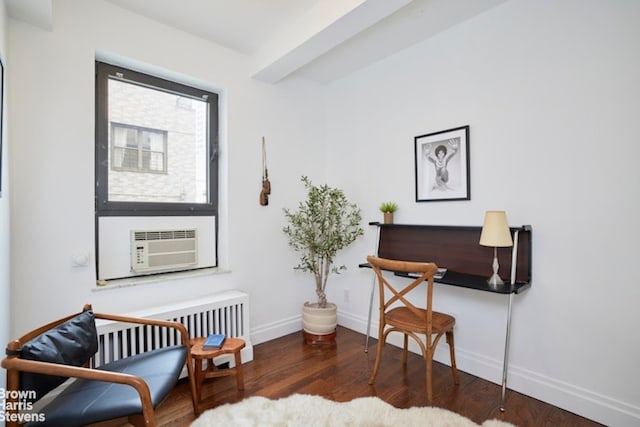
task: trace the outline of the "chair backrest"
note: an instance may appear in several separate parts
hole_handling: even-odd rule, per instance
[[[366,258],[378,278],[380,305],[381,314],[391,307],[397,302],[400,302],[416,315],[420,317],[424,316],[427,328],[429,334],[432,326],[432,310],[433,278],[438,266],[434,263],[430,263],[396,260],[381,258],[370,255]],[[427,282],[426,299],[425,306],[422,310],[408,300],[405,296],[419,285],[426,281]],[[388,271],[394,273],[398,273],[406,277],[414,279],[411,283],[403,286],[394,285],[383,275],[382,271]]]
[[[84,366],[98,350],[98,344],[97,333],[93,311],[86,310],[76,315],[57,321],[35,331],[38,334],[34,337],[32,332],[15,341],[11,342],[7,350],[7,354],[13,354],[23,359],[55,363],[76,366]],[[19,376],[19,390],[26,390],[35,391],[36,401],[47,393],[67,380],[67,377],[21,372]]]

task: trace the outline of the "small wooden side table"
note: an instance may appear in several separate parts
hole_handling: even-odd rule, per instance
[[[244,348],[246,344],[244,340],[239,338],[226,338],[221,349],[204,349],[203,346],[206,337],[199,337],[191,340],[191,356],[195,364],[196,396],[197,402],[201,403],[202,385],[205,379],[228,376],[236,376],[237,387],[239,391],[244,389],[241,355],[240,351]],[[235,361],[235,367],[221,369],[216,367],[212,359],[224,354],[233,354]],[[203,370],[203,360],[207,360],[207,367]]]

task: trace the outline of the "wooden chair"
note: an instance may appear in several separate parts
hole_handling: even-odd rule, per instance
[[[29,398],[28,407],[70,378],[76,378],[35,415],[42,418],[25,421],[45,422],[49,425],[80,426],[125,417],[135,426],[157,426],[154,409],[169,393],[176,383],[183,367],[187,368],[194,410],[197,411],[194,376],[191,358],[189,337],[185,326],[177,322],[132,317],[93,312],[90,305],[85,305],[83,311],[63,318],[40,327],[9,343],[6,350],[7,356],[1,363],[7,371],[7,403],[11,409],[6,411],[8,427],[21,425],[18,409],[20,404],[26,404],[15,397],[21,393]],[[89,367],[89,361],[99,348],[95,319],[100,319],[151,326],[161,329],[168,329],[179,338],[179,343],[158,348],[111,362],[94,369]]]
[[[426,368],[426,389],[428,402],[432,402],[432,363],[435,349],[441,337],[445,335],[450,350],[451,366],[455,384],[459,384],[459,380],[455,360],[454,338],[453,331],[455,323],[455,318],[449,315],[432,311],[433,279],[437,266],[433,263],[428,263],[391,260],[368,255],[367,260],[377,276],[379,287],[379,310],[380,314],[378,340],[376,359],[369,383],[373,384],[380,364],[382,349],[386,342],[387,336],[392,332],[396,331],[404,334],[403,364],[407,364],[408,337],[412,337],[418,344],[422,352]],[[427,282],[425,309],[417,307],[405,297],[409,292],[425,281]],[[405,275],[413,273],[420,276],[404,287],[394,286],[383,273],[384,270]],[[424,335],[423,340],[417,335]],[[407,277],[400,279],[406,282]]]

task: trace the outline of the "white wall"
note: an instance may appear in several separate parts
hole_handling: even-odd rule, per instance
[[[10,232],[9,176],[8,169],[9,162],[8,159],[8,139],[7,132],[9,128],[8,123],[3,123],[4,128],[2,134],[2,162],[1,168],[2,178],[2,195],[0,198],[0,343],[7,343],[10,339],[10,312],[9,308],[10,302]],[[0,59],[1,59],[6,71],[7,67],[7,20],[5,0],[0,0]],[[6,382],[6,370],[0,370],[0,387],[3,387]],[[8,109],[6,105],[6,89],[3,102],[5,113]]]
[[[425,224],[481,225],[485,209],[506,209],[511,225],[533,225],[533,286],[528,292],[515,298],[511,350],[509,387],[609,425],[637,425],[640,421],[640,365],[640,342],[634,329],[640,323],[638,273],[640,200],[638,196],[640,147],[636,125],[640,112],[640,1],[512,0],[478,17],[329,86],[327,177],[343,186],[363,208],[366,220],[382,220],[376,206],[389,199],[400,203],[395,222]],[[460,369],[500,383],[507,298],[469,290],[438,287],[437,308],[457,315],[456,347]],[[471,201],[415,203],[413,136],[469,124],[470,128]],[[352,269],[331,290],[333,299],[341,304],[341,321],[364,332],[371,272]],[[370,229],[364,241],[348,252],[348,264],[355,265],[374,249],[375,231]],[[344,289],[349,290],[349,303],[343,302]]]
[[[323,95],[318,85],[296,80],[275,87],[249,78],[254,70],[249,58],[133,14],[101,0],[61,0],[53,3],[53,32],[10,19],[11,96],[12,154],[12,297],[14,326],[11,332],[16,335],[60,316],[78,310],[88,301],[99,311],[128,312],[205,295],[222,289],[239,288],[249,292],[252,299],[252,323],[262,329],[254,342],[300,328],[299,308],[312,287],[302,287],[292,269],[295,260],[280,230],[284,222],[282,211],[287,195],[296,201],[302,194],[302,185],[296,180],[303,172],[322,179],[322,164],[314,161],[323,152]],[[167,75],[177,76],[222,92],[223,104],[221,163],[224,176],[220,197],[224,206],[220,216],[221,230],[219,248],[221,265],[232,272],[96,292],[94,267],[73,267],[72,254],[89,253],[95,260],[94,219],[94,61],[97,53],[109,58],[127,58]],[[259,206],[261,183],[261,136],[267,139],[269,170],[274,190],[268,207]]]
[[[295,79],[272,86],[253,81],[250,59],[97,0],[56,0],[52,33],[10,19],[9,28],[11,163],[11,265],[13,336],[91,302],[99,310],[126,312],[230,288],[246,289],[251,294],[252,328],[256,343],[299,328],[299,303],[314,297],[311,277],[291,271],[296,259],[282,233],[282,207],[295,207],[304,192],[298,177],[305,173],[315,181],[341,186],[363,209],[365,221],[381,219],[376,207],[384,200],[398,201],[397,223],[480,225],[486,209],[505,208],[512,225],[529,223],[533,226],[533,287],[515,300],[509,387],[613,426],[634,425],[640,420],[640,389],[636,385],[640,347],[633,328],[640,320],[635,305],[640,293],[634,262],[637,258],[640,171],[635,164],[640,151],[634,123],[640,112],[639,2],[632,0],[514,0],[325,88]],[[97,51],[131,59],[222,89],[225,103],[223,166],[225,170],[220,256],[232,273],[114,290],[95,292],[95,270],[72,267],[71,257],[79,250],[93,253],[94,98],[93,63]],[[469,290],[438,287],[438,308],[457,315],[456,345],[460,369],[499,382],[507,299]],[[467,124],[471,126],[471,201],[463,202],[414,203],[413,136]],[[375,231],[367,228],[366,237],[344,252],[339,261],[351,267],[344,275],[331,277],[330,298],[339,304],[341,323],[364,332],[371,273],[355,268],[374,247]],[[273,189],[268,208],[258,206],[261,173],[260,136],[267,136],[269,171]],[[6,199],[0,199],[4,227]],[[9,257],[0,246],[1,263]]]

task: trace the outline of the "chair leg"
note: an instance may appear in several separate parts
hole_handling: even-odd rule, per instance
[[[406,365],[407,364],[408,354],[408,336],[406,333],[402,335],[404,335],[403,348],[403,354],[402,361],[403,365]]]
[[[377,348],[376,353],[376,357],[373,370],[368,382],[369,385],[373,385],[379,366],[381,360],[382,348],[385,343],[385,338],[382,332],[382,325],[380,331],[378,338]]]
[[[433,395],[432,386],[432,362],[433,354],[427,349],[425,356],[426,378],[427,403],[430,404],[432,403],[432,393]]]
[[[454,379],[454,383],[459,385],[459,378],[456,363],[455,357],[455,353],[454,338],[453,331],[446,332],[446,340],[450,350],[451,368]]]
[[[196,377],[193,358],[189,349],[185,362],[185,365],[187,369],[187,372],[192,401],[193,410],[196,415],[199,413],[198,407],[197,394]]]

